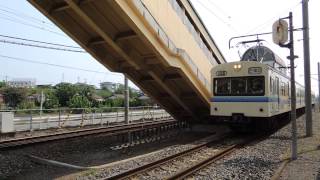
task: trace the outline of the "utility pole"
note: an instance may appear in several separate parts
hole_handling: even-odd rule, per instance
[[[128,79],[126,75],[124,74],[124,98],[125,114],[125,123],[128,124],[129,124],[129,116],[128,118],[129,112],[129,94]],[[132,141],[132,136],[130,132],[128,132],[128,142],[131,143]]]
[[[284,47],[289,49],[290,51],[290,55],[288,58],[290,61],[290,72],[291,78],[290,76],[291,91],[290,96],[291,94],[291,109],[290,118],[292,125],[292,136],[291,159],[293,160],[297,159],[297,136],[296,115],[296,96],[295,75],[295,69],[294,60],[297,56],[294,55],[294,43],[293,32],[294,30],[293,25],[293,21],[292,12],[290,12],[288,17],[282,18],[275,22],[272,27],[273,31],[273,39],[274,43],[279,45],[280,47]],[[283,20],[285,19],[289,19],[289,31],[290,39],[289,43],[285,44],[288,40],[288,25],[286,21]]]
[[[312,112],[311,95],[310,68],[310,55],[309,36],[309,26],[308,7],[308,1],[310,0],[302,0],[302,5],[303,25],[303,39],[304,59],[304,67],[305,87],[305,102],[306,122],[306,136],[308,137],[312,136]]]
[[[320,64],[318,61],[318,100],[319,112],[320,110]]]
[[[42,89],[41,93],[40,102],[40,119],[42,119],[42,112],[44,100],[44,94]]]
[[[125,123],[128,124],[129,124],[129,120],[128,116],[129,112],[129,94],[128,81],[128,77],[127,79],[126,75],[124,75],[124,98],[125,114]]]
[[[295,60],[294,52],[294,48],[293,31],[292,12],[290,12],[289,14],[289,18],[290,36],[290,40],[289,44],[290,52],[290,58],[289,56],[290,61],[290,65],[291,81],[291,113],[292,133],[292,154],[291,156],[292,160],[298,159],[297,158],[297,136],[296,117],[296,96],[295,77],[295,71],[294,58]]]

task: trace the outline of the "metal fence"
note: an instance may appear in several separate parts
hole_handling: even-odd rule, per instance
[[[39,109],[8,110],[0,110],[7,112],[13,112],[14,116],[14,126],[16,132],[21,131],[27,131],[40,130],[54,128],[77,127],[81,127],[93,125],[97,126],[107,126],[111,124],[119,124],[124,123],[125,118],[124,107],[109,107],[107,108],[70,108],[48,109],[43,109],[42,111]],[[129,113],[128,118],[130,122],[139,121],[147,121],[154,120],[171,118],[170,114],[165,111],[157,106],[144,106],[140,107],[129,107]]]

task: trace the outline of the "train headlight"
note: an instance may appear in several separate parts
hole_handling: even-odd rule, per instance
[[[239,71],[241,68],[242,67],[241,64],[236,64],[233,66],[234,70]]]
[[[260,67],[250,67],[248,70],[248,74],[261,74],[262,72],[262,68]]]

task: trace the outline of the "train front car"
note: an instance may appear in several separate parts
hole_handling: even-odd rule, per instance
[[[255,46],[255,47],[248,49],[244,54],[241,61],[222,64],[215,67],[211,70],[212,84],[212,94],[210,112],[215,120],[227,122],[234,131],[246,131],[258,130],[259,127],[267,128],[272,126],[275,122],[271,117],[277,113],[281,113],[280,106],[280,93],[279,85],[280,81],[288,83],[288,79],[285,74],[286,74],[285,69],[279,68],[284,66],[282,61],[269,49],[263,46]],[[273,79],[277,79],[278,86],[270,87],[270,82]],[[276,105],[278,109],[275,111]]]

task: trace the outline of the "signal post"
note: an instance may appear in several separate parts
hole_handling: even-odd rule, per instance
[[[297,56],[294,56],[294,48],[293,31],[292,12],[290,12],[288,17],[280,19],[273,24],[273,41],[281,47],[285,47],[290,49],[290,53],[289,60],[290,58],[291,88],[291,112],[290,116],[292,125],[292,142],[291,155],[291,159],[293,160],[297,159],[297,138],[296,117],[296,96],[295,77],[294,60]],[[289,19],[289,27],[290,39],[289,43],[285,44],[288,40],[288,25],[286,21],[283,19]]]

